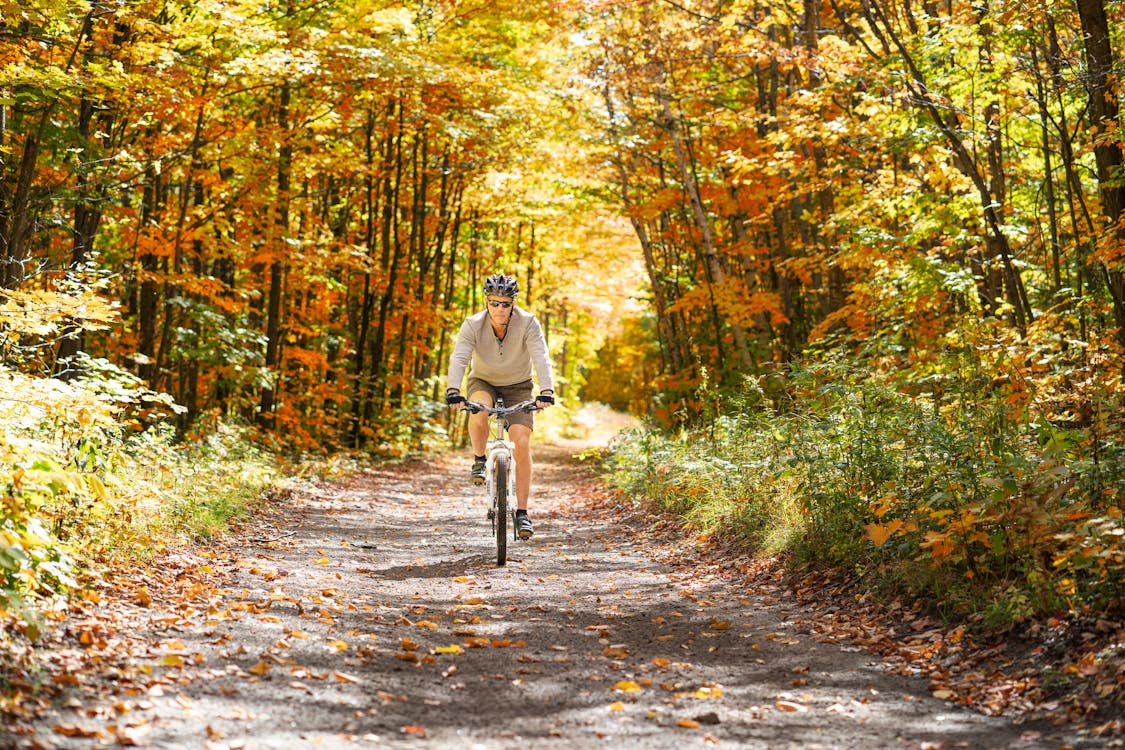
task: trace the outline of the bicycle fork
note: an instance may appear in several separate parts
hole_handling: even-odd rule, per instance
[[[491,446],[486,461],[486,493],[489,500],[489,507],[487,513],[488,520],[495,522],[498,494],[496,484],[496,476],[495,465],[499,455],[505,456],[507,465],[506,478],[507,491],[506,496],[506,509],[512,524],[513,534],[515,538],[516,490],[516,473],[514,455],[514,445],[509,441],[495,441]]]
[[[492,442],[488,453],[485,472],[486,482],[486,493],[490,501],[488,512],[488,519],[492,520],[495,516],[497,492],[495,467],[498,455],[507,455],[507,479],[508,491],[507,496],[509,504],[514,504],[514,494],[515,488],[513,447],[509,442],[498,440]]]

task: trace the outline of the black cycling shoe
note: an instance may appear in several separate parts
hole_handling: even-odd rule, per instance
[[[530,538],[533,534],[533,528],[526,511],[516,511],[515,521],[519,538],[525,540]]]
[[[484,485],[485,479],[486,459],[478,458],[474,460],[471,470],[471,478],[474,485]]]

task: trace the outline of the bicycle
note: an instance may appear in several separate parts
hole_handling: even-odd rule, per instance
[[[501,398],[494,407],[466,399],[462,407],[472,413],[485,412],[492,418],[491,436],[487,444],[487,456],[485,474],[486,491],[489,501],[488,518],[491,522],[495,540],[498,566],[506,565],[509,512],[509,500],[514,498],[516,482],[513,455],[513,444],[507,438],[507,432],[510,425],[507,419],[509,415],[519,412],[533,412],[541,409],[533,398],[510,407],[505,407]],[[513,539],[518,539],[515,518],[514,501],[510,510]]]

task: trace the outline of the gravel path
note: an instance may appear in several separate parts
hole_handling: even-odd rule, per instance
[[[105,697],[110,668],[95,687],[82,682],[34,736],[9,737],[12,746],[85,748],[117,743],[166,748],[682,748],[691,747],[801,748],[1056,748],[1068,745],[1061,736],[970,712],[931,697],[924,681],[892,674],[862,648],[818,641],[806,613],[790,602],[739,585],[697,562],[680,561],[596,502],[605,493],[566,449],[539,446],[537,452],[534,539],[509,545],[509,564],[497,568],[480,497],[468,481],[464,455],[373,468],[328,486],[305,487],[278,501],[272,513],[236,542],[172,565],[205,571],[222,585],[124,608],[122,616],[137,644],[128,661],[144,678],[111,699]]]

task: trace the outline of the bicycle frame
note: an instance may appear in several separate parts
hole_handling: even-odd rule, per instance
[[[463,407],[472,413],[485,412],[491,417],[490,437],[486,449],[486,491],[490,504],[488,514],[496,541],[497,565],[506,564],[507,528],[511,512],[513,538],[518,539],[515,522],[516,470],[513,451],[515,446],[506,436],[510,426],[507,416],[519,412],[528,412],[540,410],[534,400],[525,401],[510,407],[504,407],[501,399],[496,406],[488,406],[479,402],[466,400]]]

